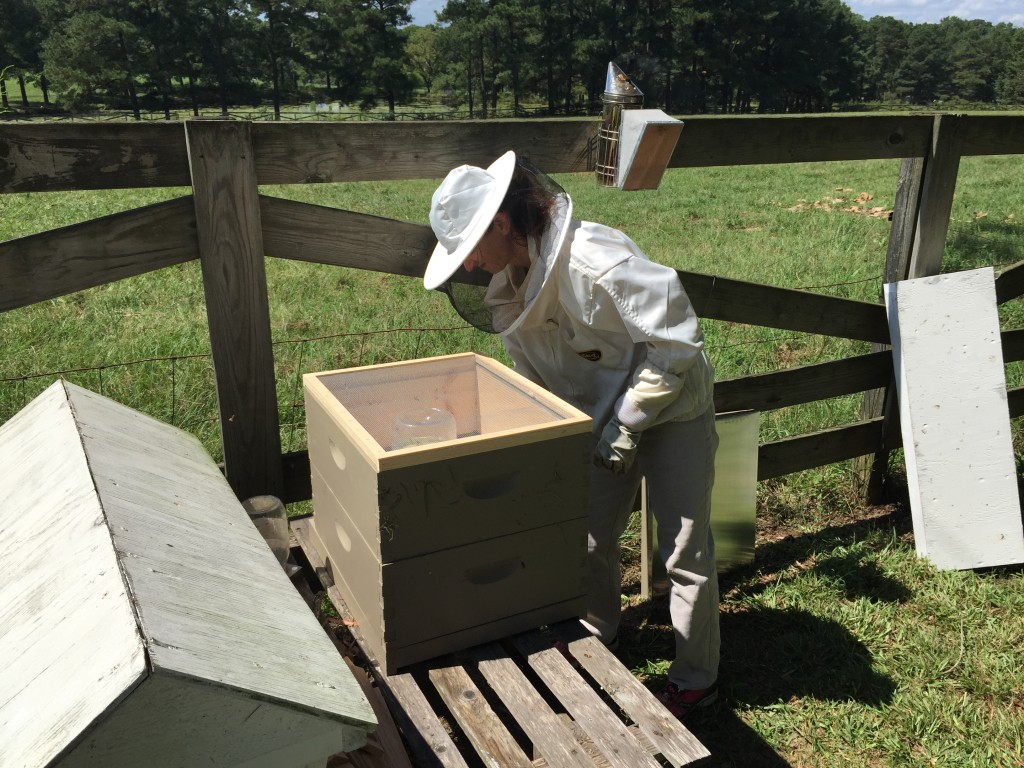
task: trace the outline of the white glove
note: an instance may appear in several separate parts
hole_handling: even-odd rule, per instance
[[[602,431],[600,439],[595,449],[593,460],[596,465],[602,466],[616,474],[622,474],[629,471],[633,464],[639,444],[640,432],[634,431],[621,424],[617,417],[613,417],[606,425]]]

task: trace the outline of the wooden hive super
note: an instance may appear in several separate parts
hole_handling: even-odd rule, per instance
[[[408,664],[550,622],[580,615],[584,594],[586,454],[590,430],[589,417],[495,361],[472,353],[304,375],[314,512],[311,530],[314,545],[323,554],[378,662],[390,673]],[[456,438],[427,444],[392,448],[392,429],[400,413],[431,406],[454,416]]]

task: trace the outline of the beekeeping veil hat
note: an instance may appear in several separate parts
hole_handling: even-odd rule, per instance
[[[451,277],[471,254],[489,227],[506,193],[516,165],[516,155],[509,150],[485,169],[468,165],[459,166],[450,172],[432,196],[429,220],[438,242],[433,251],[424,275],[424,286],[430,290],[437,289]]]
[[[424,286],[445,293],[453,307],[462,318],[480,330],[490,333],[502,333],[511,326],[524,308],[523,296],[508,296],[506,291],[496,290],[502,280],[480,268],[467,272],[463,265],[486,232],[507,195],[523,195],[522,186],[542,188],[553,202],[547,214],[551,218],[539,249],[556,251],[561,247],[572,206],[567,194],[557,183],[526,160],[508,151],[486,169],[462,166],[451,171],[432,197],[430,222],[438,241],[424,275]],[[540,271],[546,274],[549,265]]]

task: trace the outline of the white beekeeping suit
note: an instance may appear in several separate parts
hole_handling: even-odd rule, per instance
[[[623,233],[599,224],[573,220],[571,198],[546,177],[530,169],[556,195],[543,234],[528,238],[529,268],[508,266],[491,277],[484,298],[495,333],[499,332],[517,371],[593,417],[595,466],[591,469],[588,510],[588,612],[584,623],[607,644],[615,640],[620,614],[619,538],[627,524],[642,477],[647,479],[649,505],[658,522],[659,550],[671,580],[670,610],[676,637],[676,655],[668,677],[680,690],[712,689],[717,679],[719,658],[718,589],[710,522],[710,499],[717,443],[712,398],[714,372],[705,354],[700,324],[675,270],[653,262]],[[437,287],[437,273],[449,277],[456,267],[437,268],[440,243],[428,269],[428,287]],[[434,211],[443,208],[445,184],[435,194],[431,222],[441,238]],[[502,171],[495,172],[502,194],[509,184],[501,185]],[[459,255],[465,258],[472,249],[466,246]]]

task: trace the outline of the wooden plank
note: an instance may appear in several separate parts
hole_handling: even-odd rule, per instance
[[[497,643],[475,646],[470,652],[480,672],[533,743],[535,760],[540,756],[550,765],[565,768],[593,768],[593,764],[547,703],[543,699],[515,663]]]
[[[686,126],[668,167],[695,167],[893,158],[925,156],[932,125],[930,117],[909,115],[868,115],[858,116],[685,117]]]
[[[906,279],[908,274],[922,192],[925,166],[925,158],[905,158],[900,165],[891,223],[883,281],[885,283]]]
[[[899,173],[883,279],[883,284],[907,279],[917,224],[925,163],[924,158],[905,158],[901,163]],[[885,479],[888,475],[888,451],[882,448],[873,454],[857,457],[853,468],[865,497],[871,504],[883,501]],[[864,420],[883,416],[883,434],[890,434],[894,426],[896,407],[891,366],[884,386],[866,392],[861,405],[860,416]],[[872,346],[872,352],[881,352],[889,348],[889,344],[876,342]]]
[[[833,463],[872,453],[883,443],[883,431],[882,417],[796,437],[762,444],[759,449],[758,468],[758,480],[763,480]],[[883,445],[890,450],[902,445],[898,434]]]
[[[715,412],[724,412],[750,409],[764,411],[851,394],[887,384],[892,372],[891,352],[881,351],[827,362],[795,367],[769,373],[724,380],[715,382]]]
[[[0,243],[0,312],[25,306],[88,288],[113,282],[195,259],[198,255],[193,201],[187,196]]]
[[[573,718],[582,725],[595,744],[612,765],[627,768],[653,767],[658,765],[654,758],[641,747],[618,718],[605,704],[594,690],[581,681],[566,658],[536,629],[514,636],[511,640],[512,645],[525,657],[530,667],[536,672]]]
[[[1018,387],[1007,391],[1008,401],[1008,407],[1011,418],[1018,418],[1024,415],[1024,387]]]
[[[889,343],[889,332],[883,305],[764,285],[715,276],[678,270],[679,277],[699,317],[868,341]]]
[[[560,713],[559,718],[565,728],[571,732],[573,737],[589,758],[593,768],[614,768],[613,764],[600,752],[584,729],[566,713]],[[627,729],[644,749],[654,755],[655,748],[635,724],[627,725]],[[534,768],[558,768],[542,758],[534,760]]]
[[[29,123],[3,125],[0,129],[0,193],[186,186],[190,183],[188,160],[180,123],[88,124]]]
[[[1024,154],[1024,115],[1001,115],[963,115],[961,154],[966,155],[987,155]]]
[[[429,226],[411,223],[261,195],[260,206],[265,251],[269,256],[371,270],[412,277],[422,277],[429,256],[437,240]]]
[[[1006,330],[1001,333],[1001,343],[1004,363],[1014,362],[1024,360],[1024,328]]]
[[[441,179],[451,168],[464,163],[486,166],[508,149],[514,149],[547,173],[593,172],[598,124],[597,119],[530,119],[521,120],[386,122],[292,124],[282,123],[254,123],[253,132],[259,184],[271,184],[434,178]]]
[[[1024,295],[1024,260],[1003,270],[996,278],[996,291],[997,303],[1001,304]]]
[[[655,698],[653,694],[637,680],[605,646],[600,640],[586,631],[578,621],[561,623],[549,628],[567,644],[570,653],[622,710],[640,729],[655,746],[658,752],[675,766],[691,765],[708,758],[712,755],[697,738]]]
[[[259,184],[278,184],[416,178],[440,178],[452,167],[461,163],[486,164],[510,147],[525,154],[546,172],[593,172],[598,119],[581,119],[332,123],[254,123]],[[0,131],[0,193],[11,192],[182,186],[189,185],[188,153],[181,139],[180,123],[88,124],[6,125]],[[925,156],[928,152],[931,117],[918,115],[686,117],[686,130],[671,159],[669,167],[696,167]],[[1021,116],[1006,115],[971,116],[964,129],[964,154],[1015,154],[1021,152]]]
[[[283,491],[280,497],[285,504],[312,499],[311,473],[308,450],[285,453],[282,457]]]
[[[382,679],[380,685],[389,697],[393,713],[403,726],[406,742],[416,759],[416,766],[442,766],[446,768],[467,768],[466,762],[423,694],[422,690],[410,674],[396,674]]]
[[[454,665],[431,668],[428,673],[429,678],[466,736],[486,765],[505,766],[512,768],[532,768],[531,761],[495,713],[463,667]]]
[[[184,124],[193,183],[197,228],[218,397],[226,476],[240,499],[263,494],[282,494],[281,452],[265,266],[258,197],[249,124],[221,121],[190,121]]]
[[[927,154],[919,208],[910,263],[907,273],[909,279],[939,274],[949,224],[960,159],[962,117],[958,115],[935,115],[930,150]]]

